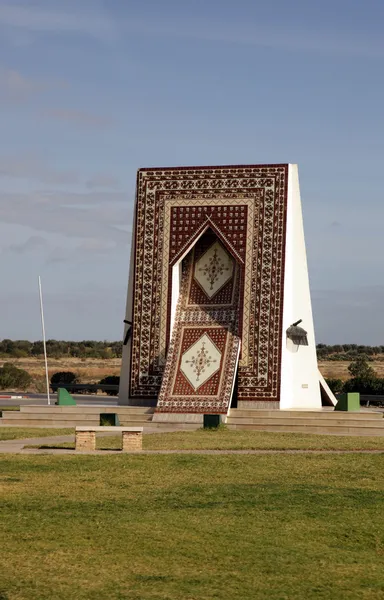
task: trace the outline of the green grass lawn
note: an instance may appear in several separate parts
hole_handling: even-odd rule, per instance
[[[176,450],[215,449],[219,450],[268,449],[282,450],[286,449],[341,450],[384,449],[384,437],[338,436],[292,433],[279,433],[273,432],[230,430],[224,428],[216,430],[178,431],[180,432],[143,435],[143,448],[149,450]],[[121,435],[104,437],[99,434],[96,439],[98,449],[115,449],[121,447]],[[74,448],[74,443],[69,442],[48,446],[44,445],[36,447]]]
[[[379,455],[270,455],[266,456],[130,455],[83,456],[11,455],[0,455],[1,521],[0,599],[5,600],[241,600],[382,599],[384,595],[383,457]]]
[[[9,440],[31,438],[47,437],[54,436],[74,434],[75,431],[74,428],[39,428],[17,427],[5,427],[0,427],[0,441]]]

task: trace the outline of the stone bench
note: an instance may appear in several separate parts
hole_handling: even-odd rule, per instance
[[[122,433],[122,451],[142,451],[142,437],[143,427],[130,427],[108,426],[76,426],[76,440],[75,447],[76,451],[95,451],[96,447],[96,433],[105,432]]]

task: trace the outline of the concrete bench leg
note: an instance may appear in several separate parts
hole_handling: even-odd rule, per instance
[[[76,431],[76,440],[75,449],[78,451],[95,451],[96,447],[96,433],[93,431]]]
[[[122,434],[122,451],[126,451],[130,452],[135,451],[142,451],[142,432],[133,432],[123,431]]]

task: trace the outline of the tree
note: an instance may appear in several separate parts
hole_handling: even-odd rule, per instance
[[[37,356],[42,355],[44,351],[43,342],[41,341],[35,341],[37,342],[33,342],[31,353],[33,356]]]
[[[352,378],[357,379],[369,381],[376,378],[376,374],[373,368],[369,364],[367,357],[364,355],[358,355],[355,360],[351,362],[348,368],[349,373],[351,374]]]
[[[380,387],[382,384],[382,380],[375,378],[368,379],[366,378],[356,377],[348,380],[344,383],[343,392],[358,392],[361,394],[369,395],[373,395],[380,394]]]
[[[118,386],[120,381],[120,377],[118,376],[110,375],[112,376],[107,376],[104,378],[100,380],[99,384],[104,385],[114,385]],[[106,390],[106,394],[112,396],[116,396],[118,395],[118,391],[117,389],[115,390]]]
[[[0,370],[0,389],[11,389],[24,390],[31,384],[32,378],[30,374],[26,371],[18,368],[14,365],[10,363],[5,363]]]
[[[13,341],[9,339],[3,339],[1,345],[1,352],[10,355],[14,349],[15,345]]]
[[[344,347],[341,345],[334,345],[332,349],[333,352],[336,353],[340,353],[344,352]]]
[[[59,386],[65,388],[65,384],[75,384],[78,380],[77,375],[73,372],[67,371],[62,372],[57,372],[52,375],[50,380],[51,384],[51,388],[53,392],[56,392]]]

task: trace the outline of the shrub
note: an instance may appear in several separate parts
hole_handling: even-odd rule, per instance
[[[10,363],[5,363],[3,367],[0,370],[0,389],[17,389],[24,390],[31,384],[32,378],[30,374],[26,371],[17,367]]]
[[[343,380],[336,378],[326,378],[326,382],[333,393],[335,394],[339,393],[343,391],[344,384]]]
[[[57,372],[52,375],[50,380],[52,391],[56,392],[59,386],[65,388],[65,384],[74,384],[78,382],[77,376],[74,372],[68,371],[62,372]]]
[[[27,358],[29,355],[27,351],[23,349],[15,349],[14,351],[13,349],[12,356],[14,358]],[[0,599],[1,600],[1,597]]]
[[[111,375],[112,376],[107,376],[100,380],[98,384],[105,385],[116,385],[118,386],[120,381],[120,377],[119,376]],[[116,390],[108,390],[107,389],[106,394],[110,396],[117,396],[118,394],[118,389]]]
[[[366,355],[357,356],[355,360],[351,362],[348,368],[349,373],[351,374],[353,378],[358,378],[362,380],[364,379],[369,381],[376,377],[376,374],[374,370],[368,363],[368,359]]]
[[[343,391],[346,392],[359,392],[360,394],[371,395],[380,395],[384,393],[384,380],[379,378],[374,378],[368,379],[364,377],[355,377],[345,381]]]
[[[38,393],[46,393],[47,389],[46,385],[46,378],[44,377],[35,376],[33,382],[35,391]]]

